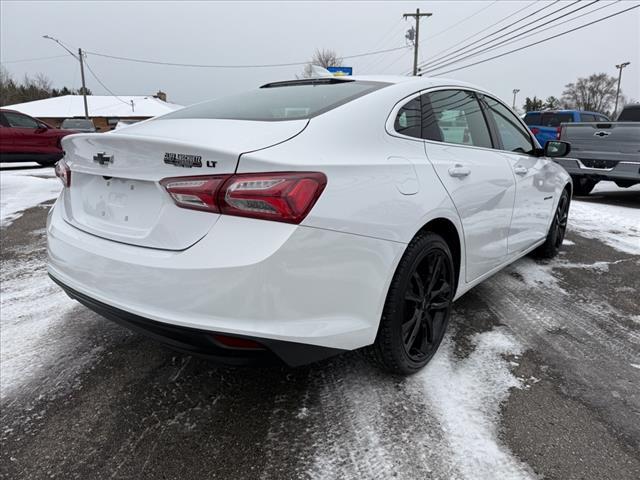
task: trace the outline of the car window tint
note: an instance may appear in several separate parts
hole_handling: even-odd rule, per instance
[[[397,114],[394,124],[394,130],[401,134],[417,138],[421,138],[422,127],[421,126],[421,105],[420,96],[412,99],[400,108]]]
[[[10,127],[10,126],[4,115],[4,113],[0,113],[0,125],[2,125],[4,127]]]
[[[365,81],[328,79],[304,80],[269,84],[257,89],[190,106],[162,116],[157,120],[174,119],[195,119],[199,118],[265,121],[280,121],[306,119],[314,117],[388,85],[387,83]]]
[[[592,114],[586,114],[586,113],[581,115],[581,120],[584,122],[595,122],[596,120],[596,116]]]
[[[424,138],[431,140],[457,144],[491,148],[492,144],[488,128],[478,101],[471,92],[456,90],[444,90],[427,94],[428,102],[427,108],[428,114],[423,126]]]
[[[11,127],[18,128],[31,128],[35,129],[39,128],[38,122],[27,116],[12,112],[4,112],[4,115],[8,123]]]
[[[502,142],[502,149],[509,151],[521,153],[532,153],[534,149],[534,145],[527,129],[521,123],[513,112],[493,98],[484,96],[484,100],[489,113],[494,121]]]
[[[572,113],[557,113],[549,112],[547,113],[542,113],[540,125],[547,127],[558,127],[562,123],[570,123],[574,121],[574,117]]]
[[[611,120],[605,116],[601,115],[597,115],[597,121],[604,122],[608,122]]]
[[[525,116],[524,120],[527,125],[540,125],[541,119],[541,114],[539,113],[527,113]]]

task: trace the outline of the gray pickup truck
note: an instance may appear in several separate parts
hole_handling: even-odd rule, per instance
[[[604,180],[614,181],[619,187],[629,187],[640,183],[640,104],[625,106],[616,122],[572,123],[562,124],[559,139],[571,143],[570,157],[553,159],[559,164],[563,166],[571,176],[573,180],[575,195],[588,195],[599,181]]]

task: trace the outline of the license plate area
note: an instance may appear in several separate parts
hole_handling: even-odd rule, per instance
[[[157,224],[163,203],[163,198],[155,182],[103,176],[78,173],[70,190],[72,201],[72,213],[74,220],[81,224],[104,233],[112,233],[137,237],[145,236]]]

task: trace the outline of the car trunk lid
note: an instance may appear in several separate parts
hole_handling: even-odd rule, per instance
[[[121,133],[71,135],[62,140],[65,158],[71,169],[71,187],[64,190],[63,215],[66,221],[78,228],[99,237],[133,245],[170,250],[185,250],[206,235],[219,218],[218,214],[178,208],[159,182],[164,178],[203,175],[233,174],[242,153],[261,149],[287,140],[303,130],[308,121],[268,122],[204,119],[176,119],[151,121],[132,126]]]

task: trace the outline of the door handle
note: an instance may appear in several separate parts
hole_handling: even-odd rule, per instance
[[[515,166],[514,168],[514,172],[518,175],[524,175],[528,173],[529,169],[525,167],[521,166]]]
[[[456,164],[456,165],[448,170],[449,175],[456,178],[462,178],[467,176],[472,172],[469,168],[459,164]]]

